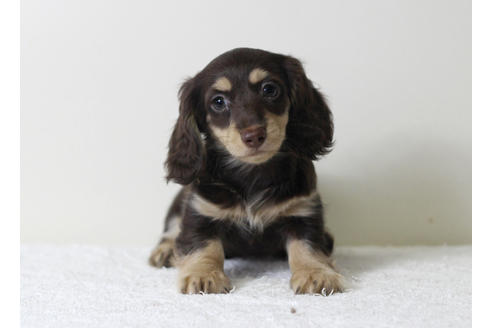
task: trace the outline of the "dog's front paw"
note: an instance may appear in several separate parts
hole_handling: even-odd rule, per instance
[[[221,271],[213,271],[211,272],[200,272],[190,273],[189,275],[185,276],[180,279],[180,289],[181,293],[185,294],[210,293],[227,293],[232,289],[231,284],[229,278]]]
[[[174,247],[174,240],[166,239],[158,244],[153,250],[149,258],[149,264],[155,267],[160,268],[164,266],[168,268],[174,266],[175,259],[173,247]]]
[[[298,270],[293,273],[290,282],[291,287],[296,294],[317,294],[330,295],[333,293],[343,291],[342,280],[342,276],[334,271],[333,270],[319,269],[306,269],[304,270]]]

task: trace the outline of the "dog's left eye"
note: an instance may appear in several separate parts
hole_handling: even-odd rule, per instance
[[[266,82],[262,84],[261,88],[261,92],[264,98],[265,97],[270,99],[274,99],[278,97],[279,93],[279,86],[272,82]]]

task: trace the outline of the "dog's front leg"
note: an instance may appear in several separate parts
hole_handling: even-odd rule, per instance
[[[206,242],[206,246],[196,250],[189,254],[179,258],[177,264],[179,271],[179,287],[181,292],[185,294],[208,293],[228,293],[231,288],[230,280],[225,274],[223,269],[224,261],[224,252],[222,247],[222,243],[218,240],[211,240]]]
[[[296,294],[315,294],[317,293],[330,294],[334,292],[340,292],[343,290],[342,283],[342,276],[334,270],[331,258],[320,250],[316,249],[310,242],[305,239],[301,239],[292,237],[288,239],[286,244],[289,265],[292,273],[290,285]]]
[[[210,293],[227,293],[231,288],[231,284],[229,279],[224,272],[224,251],[221,240],[209,232],[207,233],[201,229],[199,224],[201,221],[206,225],[208,218],[200,217],[191,217],[193,225],[187,224],[186,217],[183,226],[183,230],[178,237],[176,241],[177,259],[176,263],[179,271],[179,289],[183,294]]]

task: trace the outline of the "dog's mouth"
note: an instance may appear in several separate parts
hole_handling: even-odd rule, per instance
[[[260,136],[255,130],[249,131],[251,135],[246,135],[245,131],[238,130],[234,122],[225,128],[220,128],[216,127],[212,124],[210,124],[213,135],[221,145],[232,157],[241,162],[252,164],[260,164],[265,162],[272,158],[279,152],[285,137],[285,131],[288,118],[288,112],[282,115],[266,114],[267,121],[265,125],[265,130]]]
[[[241,158],[248,158],[257,156],[261,156],[268,153],[271,153],[271,151],[257,149],[253,149],[246,154],[238,157]]]

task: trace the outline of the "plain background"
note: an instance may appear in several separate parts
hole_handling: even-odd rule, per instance
[[[43,1],[23,0],[21,4],[21,242],[42,242],[149,245],[157,241],[165,212],[179,186],[164,183],[162,167],[171,130],[177,116],[177,91],[183,79],[196,73],[218,54],[235,47],[253,47],[294,55],[303,61],[308,75],[327,96],[335,117],[336,150],[316,163],[320,191],[324,200],[327,224],[339,245],[374,244],[451,244],[471,242],[471,3],[467,1],[363,1],[247,1],[242,2],[220,1]]]

